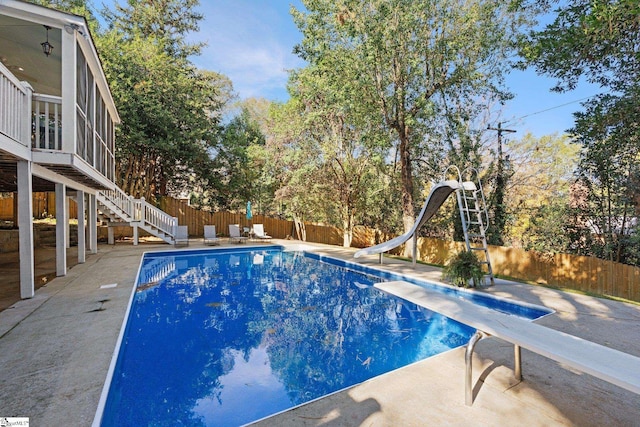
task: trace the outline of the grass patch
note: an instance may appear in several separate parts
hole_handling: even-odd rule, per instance
[[[530,281],[506,275],[494,274],[494,277],[497,278],[514,282],[543,287],[564,292],[572,293],[582,295],[603,299],[631,304],[633,305],[640,306],[640,302],[610,295],[601,294],[569,288],[551,285],[550,284],[540,283],[534,281]],[[408,262],[412,262],[412,259],[396,255],[383,255],[389,258]],[[417,260],[418,264],[439,268],[445,268],[441,265]]]
[[[384,257],[385,257],[397,260],[409,262],[412,262],[412,259],[396,255],[384,255]],[[430,263],[420,260],[416,260],[417,263],[423,265],[439,268],[444,268],[444,266],[439,264]]]
[[[640,302],[619,297],[609,295],[593,293],[593,292],[586,291],[558,286],[521,279],[510,276],[496,274],[495,277],[497,278],[514,282],[543,287],[564,292],[588,296],[603,299],[632,304],[640,307]]]

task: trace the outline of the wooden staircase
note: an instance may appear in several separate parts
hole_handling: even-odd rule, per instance
[[[175,244],[175,239],[178,223],[177,218],[171,216],[154,206],[146,202],[144,198],[136,199],[129,195],[116,186],[115,190],[97,192],[97,199],[99,210],[99,219],[107,224],[109,228],[109,243],[113,244],[113,234],[112,227],[121,226],[129,226],[133,227],[134,245],[138,245],[138,230],[141,229],[156,237],[157,237],[170,244]]]

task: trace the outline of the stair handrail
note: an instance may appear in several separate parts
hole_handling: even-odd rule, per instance
[[[156,229],[160,232],[171,238],[175,237],[178,224],[177,218],[170,215],[146,201],[144,197],[136,199],[124,192],[123,190],[116,186],[114,190],[98,191],[98,198],[102,203],[107,202],[118,209],[113,212],[124,220],[130,222],[141,223],[141,226],[148,226]]]
[[[453,172],[457,177],[458,182],[462,184],[462,175],[459,168],[455,165],[450,165],[444,170],[441,181],[446,181],[450,173],[450,171],[454,171]]]
[[[102,196],[105,200],[113,205],[118,208],[122,212],[114,212],[124,219],[129,221],[131,220],[135,220],[133,203],[134,199],[126,193],[123,190],[116,186],[114,190],[107,190],[98,192],[98,196]]]
[[[141,221],[146,225],[149,225],[156,228],[171,237],[175,237],[178,224],[177,218],[173,217],[162,210],[147,202],[143,196],[141,199],[137,199],[134,201],[135,205],[134,209],[136,220]]]

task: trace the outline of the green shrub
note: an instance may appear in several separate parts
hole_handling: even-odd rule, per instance
[[[485,274],[482,269],[482,266],[474,252],[465,250],[457,253],[449,260],[443,271],[443,277],[454,285],[462,287],[463,285],[464,287],[481,284]]]

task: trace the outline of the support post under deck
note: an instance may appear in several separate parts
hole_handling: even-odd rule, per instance
[[[32,179],[31,162],[24,160],[17,161],[17,211],[19,235],[20,282],[20,292],[21,298],[32,298],[35,292],[34,281],[35,274],[34,265],[34,243],[32,195]]]

